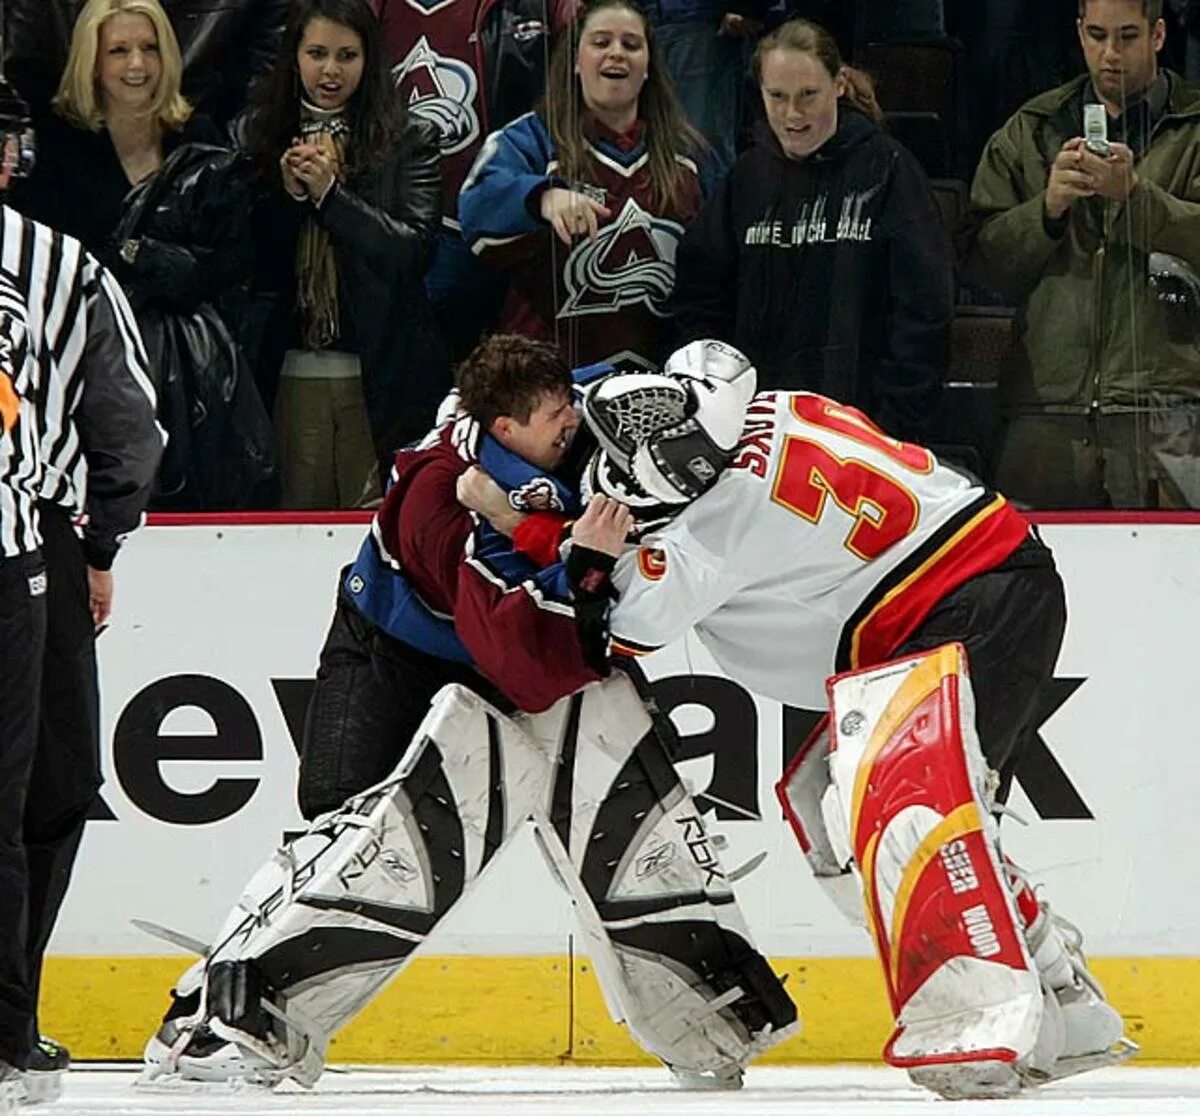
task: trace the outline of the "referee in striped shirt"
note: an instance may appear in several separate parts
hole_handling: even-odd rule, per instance
[[[163,447],[144,349],[130,308],[114,278],[73,239],[34,222],[0,203],[0,416],[15,416],[0,438],[0,1109],[4,1111],[4,1089],[31,1101],[56,1096],[68,1058],[62,1048],[38,1043],[37,1002],[43,956],[66,889],[86,819],[100,784],[98,690],[94,642],[112,607],[112,565],[122,539],[141,522]],[[32,165],[32,138],[27,111],[0,75],[0,191]]]

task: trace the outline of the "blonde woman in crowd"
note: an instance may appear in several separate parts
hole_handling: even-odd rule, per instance
[[[920,437],[933,419],[948,359],[952,312],[952,259],[929,183],[914,156],[880,129],[881,114],[868,76],[843,64],[831,35],[813,23],[795,19],[761,39],[752,62],[767,117],[752,148],[740,158],[698,220],[689,227],[680,249],[674,308],[685,338],[719,337],[746,351],[758,368],[760,389],[811,390],[861,408],[895,437]]]
[[[582,364],[628,353],[655,364],[668,356],[675,335],[665,306],[675,281],[675,258],[679,237],[703,204],[698,161],[705,142],[684,118],[645,16],[630,0],[592,0],[554,50],[544,104],[488,138],[459,196],[459,211],[464,237],[476,255],[510,273],[510,294],[503,316],[503,329],[555,342],[572,363]]]
[[[87,0],[74,25],[69,54],[49,116],[36,120],[38,151],[34,174],[13,197],[14,207],[60,231],[73,235],[110,265],[116,262],[110,238],[121,214],[123,199],[133,186],[153,175],[176,147],[185,142],[220,142],[219,132],[207,118],[195,116],[180,91],[182,62],[176,37],[159,0]]]

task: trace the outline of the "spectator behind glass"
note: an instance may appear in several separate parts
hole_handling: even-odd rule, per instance
[[[701,132],[713,152],[713,169],[724,174],[734,162],[737,132],[740,121],[751,41],[761,32],[770,6],[769,0],[658,0],[646,7],[653,19],[657,43],[689,121]]]
[[[952,263],[928,180],[912,155],[878,128],[880,114],[869,77],[844,65],[831,35],[815,25],[798,19],[784,24],[761,40],[752,61],[768,120],[686,234],[680,248],[674,309],[685,338],[721,337],[747,353],[758,367],[760,389],[812,390],[860,408],[896,437],[919,437],[933,419],[948,358],[952,305]]]
[[[434,336],[421,284],[441,208],[436,135],[429,125],[409,118],[392,89],[379,25],[366,0],[299,0],[289,20],[279,58],[255,94],[245,138],[261,190],[253,221],[256,249],[255,296],[265,317],[257,351],[257,373],[267,399],[273,399],[283,503],[288,508],[355,507],[380,496],[378,461],[387,461],[395,447],[427,431],[449,383],[449,366]]]
[[[555,342],[570,362],[577,365],[627,354],[656,365],[672,348],[674,331],[665,306],[675,280],[675,252],[684,228],[700,209],[702,194],[696,159],[705,146],[699,134],[687,123],[655,48],[652,32],[643,14],[627,0],[600,0],[587,6],[568,37],[561,38],[552,56],[546,97],[542,107],[489,136],[459,196],[463,235],[474,253],[510,275],[510,291],[503,315],[504,330]]]
[[[74,237],[111,267],[115,262],[109,241],[121,215],[123,199],[132,186],[153,175],[176,146],[189,141],[219,142],[220,137],[210,120],[195,116],[180,92],[181,59],[176,38],[158,0],[88,0],[74,26],[68,58],[50,116],[37,122],[38,152],[34,172],[14,196],[13,205],[26,214]]]
[[[1194,327],[1186,326],[1187,309],[1169,288],[1172,273],[1185,277],[1174,293],[1190,289],[1186,277],[1200,266],[1200,92],[1156,63],[1165,38],[1161,0],[1081,0],[1077,28],[1089,72],[1026,103],[987,144],[971,187],[971,214],[976,230],[966,273],[973,282],[995,289],[1019,307],[1015,355],[1001,392],[1008,420],[997,467],[997,482],[1014,497],[1042,508],[1200,504],[1196,468],[1200,449],[1200,352]],[[1084,146],[1084,112],[1088,104],[1104,106],[1111,155],[1094,154]]]
[[[413,3],[408,0],[373,0],[389,50],[395,89],[412,114],[427,120],[438,129],[443,185],[442,226],[425,284],[442,337],[456,362],[468,357],[483,331],[495,324],[507,290],[504,277],[475,259],[463,241],[457,219],[457,196],[486,136],[532,109],[544,94],[550,36],[565,29],[575,15],[578,0],[457,0],[453,3]]]
[[[197,111],[212,118],[221,129],[245,107],[247,85],[270,65],[276,55],[290,0],[163,0],[163,7],[176,34],[183,60],[183,91]],[[82,0],[5,0],[7,23],[7,74],[40,114],[49,101],[66,61],[71,30],[83,5]]]

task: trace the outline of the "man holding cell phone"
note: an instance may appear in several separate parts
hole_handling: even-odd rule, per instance
[[[1200,505],[1191,477],[1200,475],[1200,346],[1194,328],[1180,330],[1179,278],[1200,270],[1200,92],[1157,64],[1166,34],[1162,0],[1079,0],[1077,29],[1088,73],[1027,103],[988,141],[972,184],[968,279],[999,292],[1019,308],[1013,362],[1001,386],[1006,422],[997,468],[997,483],[1017,499],[1039,507],[1127,507]],[[1174,278],[1170,289],[1157,280],[1166,268]]]

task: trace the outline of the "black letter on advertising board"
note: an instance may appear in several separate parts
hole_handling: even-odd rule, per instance
[[[164,822],[189,826],[217,822],[234,814],[249,802],[260,780],[218,778],[204,791],[183,794],[165,783],[160,766],[165,761],[230,761],[261,760],[263,755],[260,729],[247,699],[223,681],[203,675],[177,675],[160,679],[139,692],[122,712],[115,729],[113,742],[114,766],[120,784],[132,802],[144,811]],[[168,715],[177,708],[197,708],[205,711],[214,723],[215,732],[204,735],[161,733],[161,728]]]
[[[1056,678],[1050,680],[1041,694],[1032,724],[1035,730],[1024,743],[1024,749],[1015,764],[1014,775],[1040,818],[1047,820],[1075,819],[1090,820],[1094,815],[1069,776],[1052,752],[1040,728],[1083,683],[1085,678]],[[784,771],[823,716],[822,712],[797,709],[784,706],[783,712],[782,761]]]
[[[660,678],[651,684],[657,702],[665,715],[688,705],[702,706],[711,712],[715,721],[709,731],[687,735],[680,734],[681,748],[674,758],[676,762],[710,756],[713,762],[712,777],[707,787],[695,795],[696,806],[703,814],[715,808],[718,820],[758,820],[761,816],[758,803],[758,723],[755,702],[744,688],[722,677],[698,675]]]

